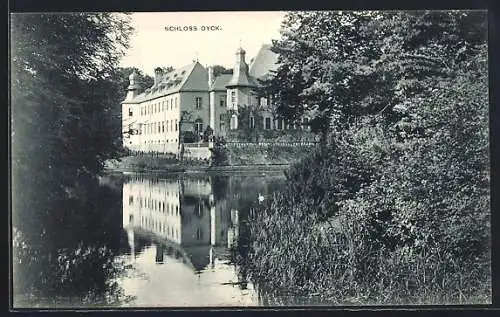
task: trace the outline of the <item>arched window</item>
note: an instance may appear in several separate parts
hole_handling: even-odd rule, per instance
[[[230,127],[233,131],[234,130],[238,128],[238,118],[236,114],[233,114],[231,117],[230,123]]]

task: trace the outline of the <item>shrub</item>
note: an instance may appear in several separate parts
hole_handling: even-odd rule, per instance
[[[299,87],[291,96],[298,96],[303,104],[317,104],[316,114],[325,142],[287,172],[288,185],[257,213],[250,223],[253,242],[249,258],[251,277],[261,289],[275,289],[283,293],[297,293],[304,296],[318,294],[330,303],[415,304],[485,303],[491,301],[489,190],[487,47],[484,42],[485,13],[432,12],[388,14],[366,13],[341,14],[342,19],[351,19],[359,24],[355,32],[339,31],[335,38],[330,35],[341,26],[337,13],[298,13],[289,15],[289,36],[276,45],[282,61],[276,86],[286,92]],[[332,41],[347,44],[336,47],[356,51],[334,56],[328,54]],[[365,36],[373,41],[373,46],[368,46],[356,36]],[[371,54],[370,47],[383,54]],[[304,54],[304,44],[312,49]],[[297,74],[299,82],[289,79]],[[470,42],[472,33],[478,40]]]
[[[211,150],[212,154],[212,158],[211,165],[214,166],[219,166],[228,165],[229,163],[229,152],[227,148],[226,142],[223,138],[219,138],[214,142],[214,146]]]

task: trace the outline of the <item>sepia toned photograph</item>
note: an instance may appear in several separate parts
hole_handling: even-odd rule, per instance
[[[467,305],[492,304],[488,47],[488,12],[484,10],[448,10],[396,11],[250,11],[10,13],[10,66],[11,309],[86,309],[302,307],[402,307],[418,305]]]

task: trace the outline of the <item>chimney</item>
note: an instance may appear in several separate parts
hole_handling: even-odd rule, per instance
[[[209,66],[208,69],[208,85],[210,90],[213,86],[215,79],[214,75],[214,71],[213,66]]]
[[[156,86],[162,81],[163,77],[163,69],[159,67],[156,67],[154,71],[155,75],[154,76],[154,86]]]

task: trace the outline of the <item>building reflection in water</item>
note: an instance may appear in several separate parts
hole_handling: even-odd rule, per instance
[[[226,198],[214,193],[214,183],[210,177],[203,177],[184,179],[150,179],[139,177],[131,177],[123,186],[123,227],[127,234],[133,260],[138,251],[134,242],[136,238],[149,239],[156,247],[156,263],[164,263],[168,258],[164,254],[181,260],[196,272],[209,268],[213,269],[216,264],[215,259],[227,261],[229,254],[228,250],[238,235],[238,210],[230,209]],[[215,193],[222,192],[219,187]]]

